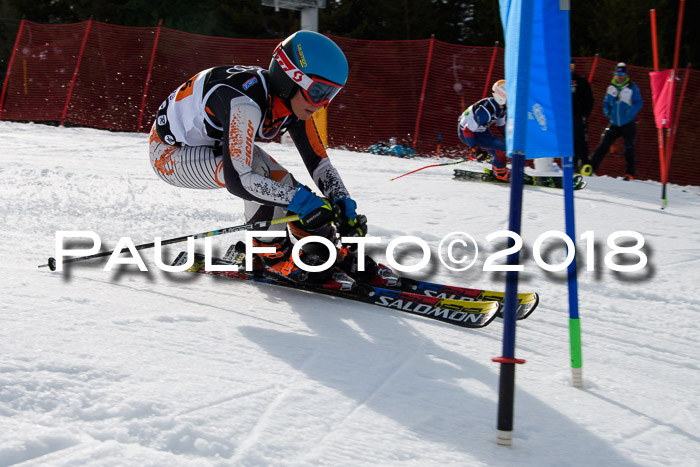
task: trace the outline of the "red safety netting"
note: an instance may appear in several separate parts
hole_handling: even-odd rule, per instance
[[[366,150],[370,146],[381,141],[387,142],[390,137],[396,137],[399,144],[411,146],[413,133],[426,63],[429,44],[427,41],[367,41],[332,37],[344,51],[349,63],[348,84],[328,108],[328,131],[329,145],[357,150]]]
[[[1,110],[3,119],[12,120],[60,121],[68,95],[68,91],[73,77],[81,47],[82,40],[85,35],[85,24],[55,25],[39,25],[23,21],[20,28],[16,44],[5,79]]]
[[[145,132],[149,130],[158,106],[178,86],[198,72],[209,67],[230,64],[268,66],[272,51],[279,41],[220,38],[190,34],[161,27],[141,28],[115,26],[94,21],[64,25],[47,25],[22,21],[0,98],[0,119],[7,120],[60,122],[113,130]],[[490,93],[490,84],[504,76],[503,49],[496,47],[468,47],[444,43],[436,40],[370,41],[330,36],[345,52],[350,65],[348,84],[328,108],[328,133],[330,147],[366,151],[371,145],[394,138],[400,144],[414,147],[420,155],[461,156],[466,148],[458,139],[456,128],[457,118],[467,106]],[[682,88],[686,86],[668,181],[673,183],[700,185],[700,166],[694,163],[694,147],[700,143],[700,136],[691,129],[699,106],[700,72],[681,68],[676,93],[677,108]],[[628,74],[640,87],[645,104],[638,117],[637,145],[638,178],[660,180],[657,132],[654,122],[648,69],[629,65]],[[577,72],[591,81],[596,101],[589,125],[589,151],[593,152],[608,122],[602,111],[602,102],[616,62],[590,57],[577,58]],[[616,176],[624,175],[623,141],[619,139],[613,146],[597,173]]]

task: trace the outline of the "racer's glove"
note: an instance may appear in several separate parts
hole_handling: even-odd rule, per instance
[[[340,198],[334,201],[334,208],[336,216],[335,222],[337,230],[341,237],[364,237],[367,233],[367,221],[366,216],[356,214],[356,202],[350,198]]]
[[[286,208],[287,210],[300,215],[300,222],[306,229],[316,229],[332,221],[334,216],[334,212],[333,208],[328,200],[319,197],[312,193],[308,188],[301,184],[298,184],[293,199]]]
[[[481,162],[486,161],[490,158],[490,154],[489,153],[478,146],[474,146],[472,147],[471,148],[471,153],[469,159],[472,160],[476,160],[477,162]]]

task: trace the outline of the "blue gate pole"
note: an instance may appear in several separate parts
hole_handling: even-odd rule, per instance
[[[583,381],[581,335],[578,302],[577,263],[576,253],[574,256],[573,261],[568,267],[567,272],[569,300],[569,317],[570,354],[571,360],[572,382],[573,387],[583,387]],[[573,157],[562,157],[564,190],[566,234],[576,246],[575,216],[574,203],[574,184]]]
[[[506,284],[504,310],[504,328],[503,333],[502,356],[491,359],[501,364],[499,384],[499,399],[497,419],[497,444],[510,446],[512,442],[515,380],[515,365],[525,363],[524,359],[515,359],[515,347],[516,319],[518,303],[517,291],[518,281],[518,270],[509,270],[506,274]],[[522,152],[514,152],[512,155],[509,230],[520,235],[521,227],[525,156]],[[507,266],[515,266],[519,264],[519,250],[507,256]],[[509,247],[513,246],[512,238],[509,242]]]

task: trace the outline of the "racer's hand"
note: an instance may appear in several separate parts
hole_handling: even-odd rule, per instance
[[[347,237],[362,237],[366,235],[367,231],[367,221],[366,216],[357,214],[356,209],[356,202],[350,198],[340,198],[334,201],[334,208],[336,216],[335,222],[339,235]]]
[[[295,195],[286,209],[300,215],[300,222],[305,228],[312,229],[318,228],[332,221],[335,214],[333,208],[328,200],[318,197],[302,184],[298,184]]]

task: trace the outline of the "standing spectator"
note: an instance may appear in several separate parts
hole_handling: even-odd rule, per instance
[[[623,180],[632,180],[636,174],[636,160],[634,148],[636,133],[635,117],[642,106],[642,98],[638,87],[627,75],[627,68],[625,62],[619,62],[615,70],[615,75],[607,89],[603,105],[604,114],[610,119],[610,123],[603,134],[602,139],[592,156],[592,171],[596,172],[613,142],[622,136],[624,138],[625,148],[626,175]]]
[[[594,101],[592,91],[588,80],[575,73],[575,60],[571,59],[570,70],[571,68],[571,81],[573,124],[573,140],[575,160],[575,170],[581,172],[585,175],[590,175],[592,169],[590,165],[588,145],[588,118],[592,110]]]

